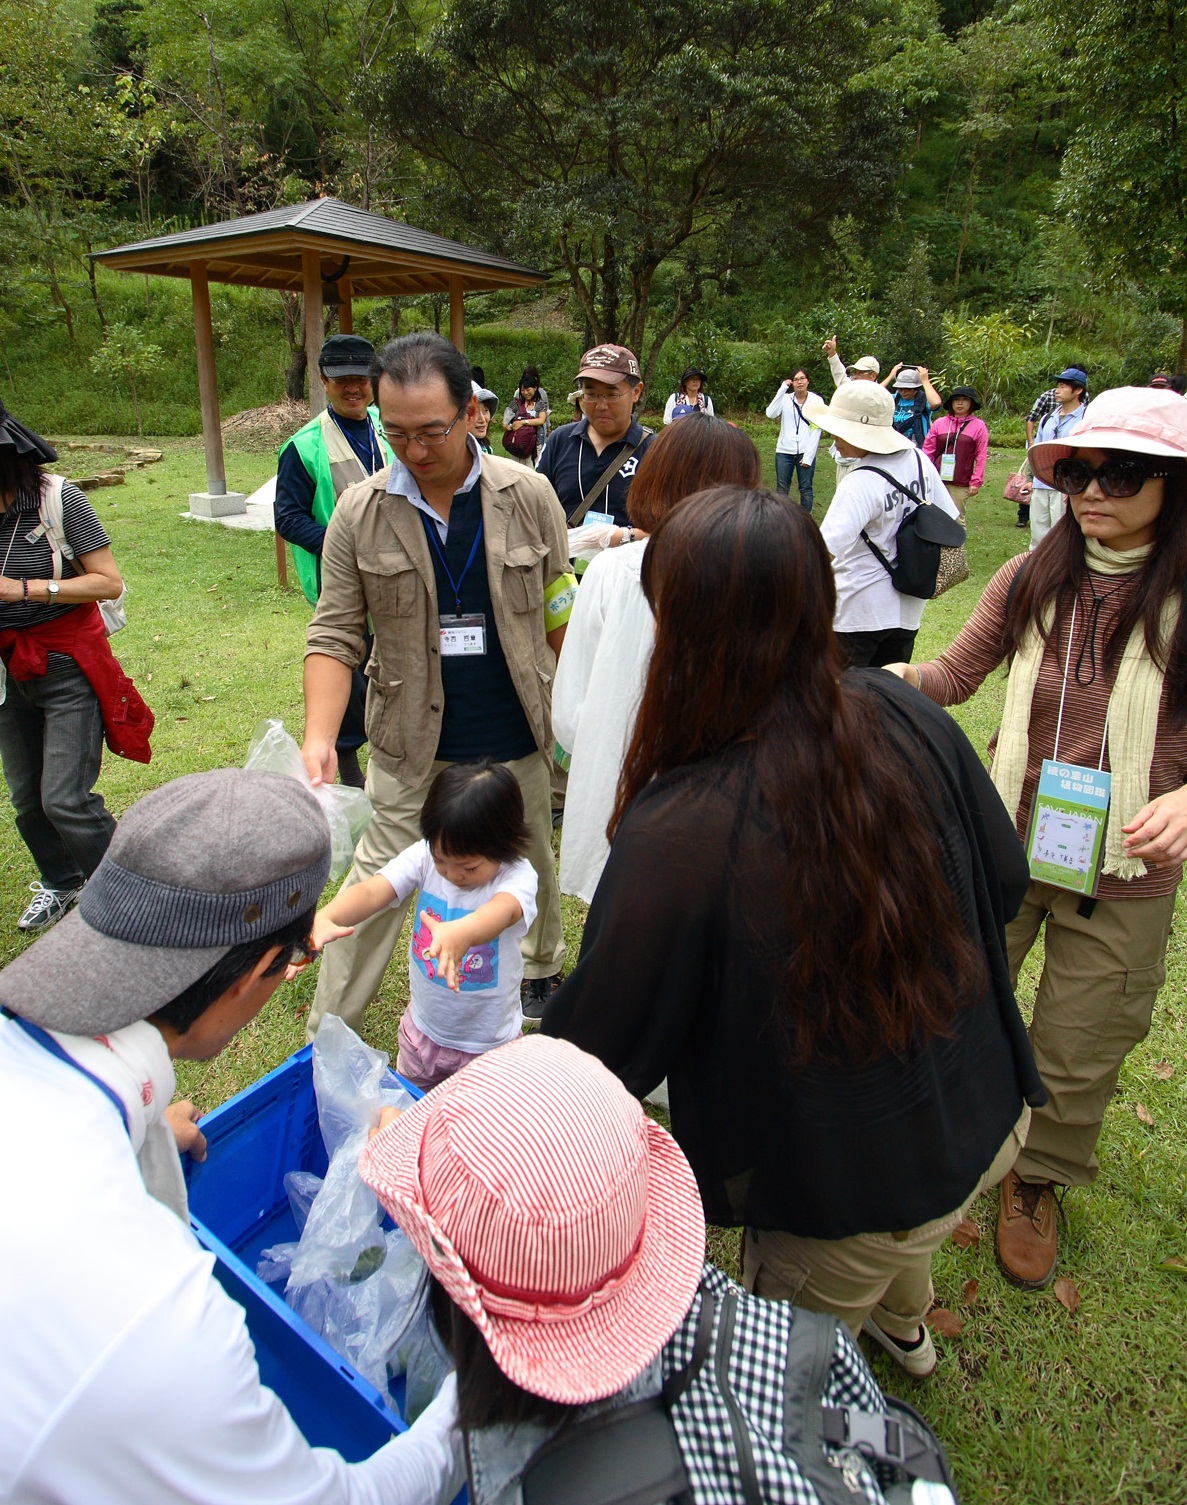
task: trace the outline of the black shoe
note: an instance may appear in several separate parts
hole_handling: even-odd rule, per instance
[[[339,752],[338,757],[338,767],[340,781],[343,785],[361,789],[365,788],[365,776],[360,766],[357,750],[352,749]]]
[[[559,973],[549,977],[524,980],[521,985],[521,1007],[524,1018],[530,1021],[540,1021],[546,1006],[562,981],[562,977]]]

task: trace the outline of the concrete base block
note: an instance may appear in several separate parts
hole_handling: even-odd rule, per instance
[[[245,494],[237,492],[229,492],[218,496],[207,493],[190,494],[189,501],[190,512],[197,517],[216,518],[244,514],[247,510]]]

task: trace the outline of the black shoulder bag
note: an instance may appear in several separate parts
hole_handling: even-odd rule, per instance
[[[916,503],[915,507],[903,517],[895,534],[896,555],[893,563],[874,545],[863,528],[860,536],[890,576],[894,589],[900,593],[925,600],[932,599],[936,592],[942,549],[959,547],[965,543],[968,532],[942,509],[929,502],[925,494],[921,461],[917,453],[918,491],[876,466],[862,466],[890,483],[895,492]]]

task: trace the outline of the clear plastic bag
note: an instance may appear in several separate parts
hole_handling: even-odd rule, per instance
[[[358,1174],[358,1159],[382,1106],[410,1107],[414,1100],[401,1088],[383,1083],[389,1056],[366,1045],[338,1016],[324,1016],[313,1047],[313,1073],[320,1128],[330,1161],[323,1181],[304,1173],[291,1173],[284,1179],[298,1226],[305,1213],[300,1242],[265,1250],[257,1272],[272,1284],[286,1277],[285,1301],[385,1396],[390,1376],[406,1371],[406,1416],[410,1421],[429,1403],[450,1367],[428,1313],[428,1272],[421,1257],[399,1229],[383,1230],[380,1203]]]
[[[568,529],[568,545],[570,558],[591,561],[607,548],[612,546],[612,540],[620,530],[617,525],[610,523],[585,523]]]
[[[312,785],[298,745],[278,718],[264,718],[257,724],[244,767],[282,773],[297,778],[318,799],[329,822],[332,842],[331,881],[341,878],[351,865],[355,847],[373,812],[372,804],[363,790],[344,785]]]

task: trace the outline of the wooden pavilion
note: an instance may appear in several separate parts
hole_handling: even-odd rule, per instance
[[[218,516],[245,510],[243,495],[227,492],[209,288],[210,281],[303,293],[311,412],[324,408],[324,394],[315,376],[322,340],[323,312],[327,299],[338,303],[341,331],[352,332],[352,298],[448,292],[450,300],[450,338],[459,350],[464,349],[463,294],[537,285],[546,279],[541,272],[328,197],[93,253],[94,261],[122,272],[188,278],[191,284],[208,492],[191,498],[191,509]]]

